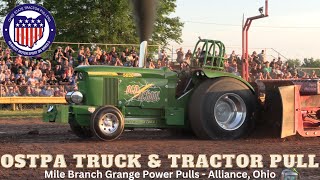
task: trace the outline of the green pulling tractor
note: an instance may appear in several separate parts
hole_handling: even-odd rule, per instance
[[[171,70],[167,67],[157,69],[105,66],[80,66],[75,69],[78,79],[78,91],[70,92],[66,94],[67,105],[45,105],[43,114],[45,122],[68,123],[75,134],[82,138],[89,138],[95,136],[102,140],[113,140],[120,136],[125,128],[169,128],[192,129],[195,135],[202,139],[233,139],[246,135],[254,125],[253,114],[255,109],[256,99],[254,91],[251,85],[240,77],[230,73],[223,72],[225,47],[222,42],[214,40],[200,39],[196,45],[191,60],[190,68]],[[199,47],[202,53],[196,54]]]

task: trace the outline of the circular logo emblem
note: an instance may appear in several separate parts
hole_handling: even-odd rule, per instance
[[[44,52],[47,50],[54,40],[56,32],[54,19],[50,13],[46,9],[41,6],[34,4],[24,4],[14,8],[6,17],[3,26],[3,36],[6,42],[10,49],[19,54],[23,56],[35,56]]]

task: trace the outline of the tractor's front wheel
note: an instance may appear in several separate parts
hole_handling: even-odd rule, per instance
[[[247,134],[252,128],[254,123],[252,117],[254,111],[255,101],[255,97],[249,88],[245,84],[238,80],[230,78],[224,77],[225,78],[210,79],[198,86],[191,98],[189,108],[189,117],[192,128],[195,134],[202,139],[233,139],[241,137]]]
[[[98,138],[102,140],[109,141],[113,140],[119,137],[122,133],[124,129],[124,118],[120,110],[113,106],[105,106],[98,109],[93,113],[90,125],[91,130]]]

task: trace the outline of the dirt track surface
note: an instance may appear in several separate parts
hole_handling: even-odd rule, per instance
[[[88,140],[82,140],[71,133],[69,126],[44,123],[39,119],[0,119],[0,155],[6,154],[10,154],[14,155],[19,154],[65,154],[68,169],[74,169],[75,161],[72,157],[73,154],[142,154],[140,161],[142,168],[135,170],[139,171],[146,169],[153,171],[171,171],[169,161],[166,156],[169,154],[195,154],[193,155],[205,154],[209,155],[216,154],[262,154],[264,159],[263,164],[268,168],[269,158],[269,154],[317,154],[316,162],[320,162],[320,144],[319,138],[307,138],[295,137],[287,139],[282,139],[274,137],[265,137],[254,134],[245,139],[229,141],[207,141],[199,140],[191,136],[174,135],[167,131],[126,131],[118,140],[110,142],[102,142],[94,139]],[[14,168],[6,169],[0,166],[0,179],[44,179],[44,169],[36,168],[37,169],[23,168],[22,169]],[[317,169],[298,169],[301,179],[320,179],[320,171]],[[162,161],[162,165],[160,169],[152,169],[147,166],[148,161],[147,156],[151,154],[159,154]],[[279,174],[284,168],[275,169],[265,168],[277,173],[277,178],[279,178]],[[233,170],[252,172],[252,169],[240,169],[238,168]],[[207,172],[211,169],[198,169],[199,171]],[[126,171],[126,169],[112,169],[116,171]],[[30,133],[30,131],[38,131],[39,133]],[[80,169],[84,171],[89,169]],[[183,170],[188,171],[188,169]]]

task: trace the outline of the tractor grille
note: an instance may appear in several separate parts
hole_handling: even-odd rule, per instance
[[[118,103],[118,79],[116,78],[105,78],[104,81],[104,104],[107,105],[117,105]]]

